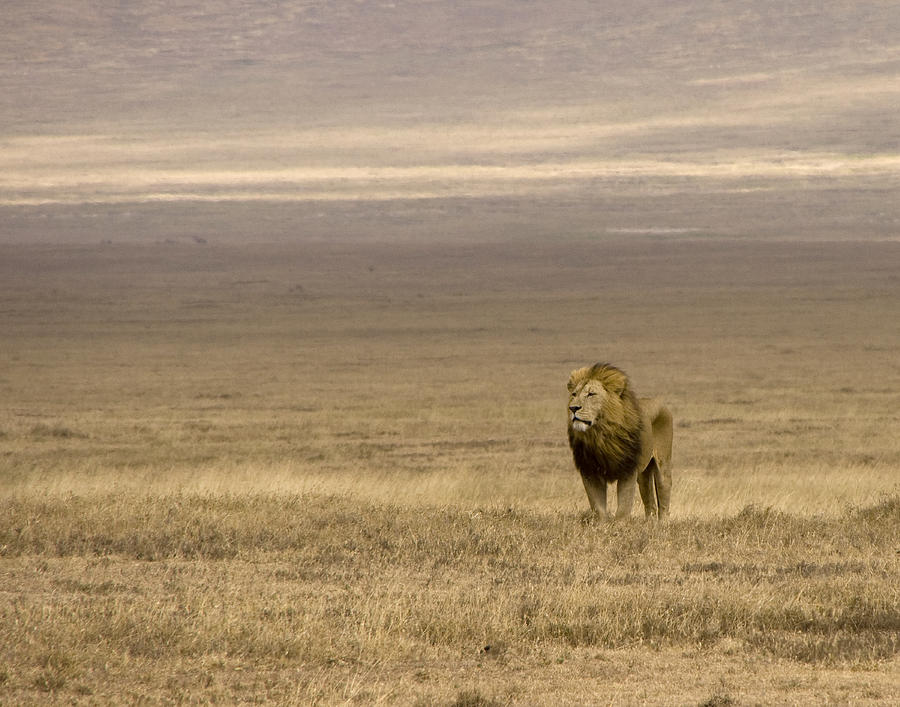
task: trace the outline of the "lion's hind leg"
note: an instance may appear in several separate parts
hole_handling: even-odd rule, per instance
[[[663,520],[668,519],[671,494],[671,465],[653,457],[645,469],[638,474],[638,483],[646,516],[650,518],[656,518]]]
[[[655,493],[654,511],[656,516],[661,520],[665,520],[669,514],[672,481],[671,476],[671,467],[673,432],[673,416],[667,407],[657,401],[653,401],[654,405],[647,407],[651,422],[654,450],[651,460],[643,473],[651,478]],[[645,508],[650,516],[649,500],[645,498]]]
[[[637,482],[645,512],[646,518],[658,518],[659,512],[656,483],[654,473],[657,468],[657,464],[655,459],[651,458],[650,462],[646,468],[637,474]]]
[[[672,481],[671,468],[671,463],[665,461],[661,462],[655,459],[652,461],[654,485],[655,485],[658,504],[658,516],[660,520],[665,520],[669,514]]]

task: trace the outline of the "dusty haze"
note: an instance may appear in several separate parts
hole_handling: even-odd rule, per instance
[[[257,3],[240,0],[183,3],[16,3],[4,8],[0,62],[0,207],[151,202],[328,202],[364,199],[385,203],[403,199],[402,217],[426,234],[443,218],[428,199],[471,198],[472,221],[454,226],[453,235],[487,236],[479,220],[510,208],[503,221],[517,228],[523,220],[531,231],[646,232],[822,238],[895,238],[898,225],[900,50],[900,16],[894,3],[664,2],[518,2],[358,1]],[[385,214],[367,214],[367,225],[389,228],[396,219]],[[4,227],[3,239],[29,240],[40,235]],[[265,239],[270,233],[260,228],[236,235],[240,239]],[[538,199],[541,208],[518,219]]]

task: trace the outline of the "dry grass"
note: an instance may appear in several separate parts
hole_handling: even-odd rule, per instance
[[[3,502],[3,592],[13,600],[5,607],[7,691],[15,700],[36,698],[42,691],[110,697],[110,689],[177,699],[261,695],[259,682],[239,687],[245,671],[276,670],[275,695],[284,700],[297,676],[313,691],[298,701],[449,700],[454,692],[442,670],[434,679],[428,674],[441,664],[454,664],[483,690],[477,671],[486,663],[511,671],[565,663],[571,656],[695,652],[712,665],[739,656],[752,663],[775,661],[789,674],[815,669],[824,676],[852,667],[878,688],[872,696],[890,698],[887,663],[900,651],[896,550],[900,505],[897,498],[832,519],[802,519],[752,507],[725,520],[675,522],[662,529],[636,522],[607,525],[580,522],[570,514],[421,508],[315,495],[115,495]],[[539,695],[539,686],[526,679],[523,693],[489,690],[505,702]],[[348,671],[359,676],[358,694],[346,695]],[[653,702],[671,698],[637,687]],[[577,690],[559,692],[562,701],[579,699]],[[754,692],[733,679],[728,689]]]

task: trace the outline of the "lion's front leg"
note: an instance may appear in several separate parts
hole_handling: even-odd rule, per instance
[[[608,518],[607,509],[607,485],[605,481],[600,479],[590,478],[582,474],[582,479],[589,501],[592,510],[595,514],[604,519]]]
[[[634,494],[636,482],[636,474],[632,474],[629,478],[622,479],[617,482],[617,501],[616,518],[625,518],[630,517],[633,507]]]

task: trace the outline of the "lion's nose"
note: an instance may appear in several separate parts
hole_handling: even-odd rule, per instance
[[[569,407],[569,409],[573,414],[580,410],[582,406],[574,405]]]

